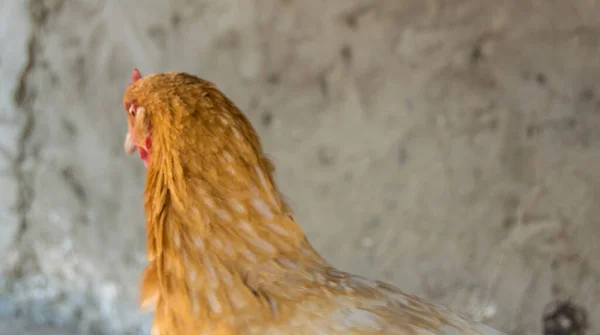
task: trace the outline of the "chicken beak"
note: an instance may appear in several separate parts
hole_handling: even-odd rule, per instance
[[[124,150],[126,155],[129,155],[136,151],[136,145],[132,137],[129,132],[127,132],[124,143]]]

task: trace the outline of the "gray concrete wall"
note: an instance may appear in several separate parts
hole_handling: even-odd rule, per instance
[[[0,334],[26,334],[36,324],[50,324],[58,333],[99,334],[147,334],[150,316],[137,311],[137,280],[145,261],[142,198],[145,171],[139,160],[121,154],[126,125],[120,99],[134,65],[143,72],[188,71],[218,84],[251,118],[278,168],[277,179],[316,248],[334,264],[346,270],[389,281],[406,290],[451,307],[513,334],[540,334],[543,306],[567,296],[588,312],[593,333],[600,332],[600,258],[596,257],[600,230],[600,85],[600,2],[579,0],[534,1],[530,0],[377,1],[259,0],[147,1],[121,0],[3,0],[0,5],[0,261]]]

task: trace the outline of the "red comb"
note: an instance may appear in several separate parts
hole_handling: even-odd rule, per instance
[[[138,69],[136,68],[134,68],[133,71],[131,84],[135,83],[138,80],[142,77]]]

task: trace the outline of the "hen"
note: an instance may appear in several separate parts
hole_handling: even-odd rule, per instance
[[[158,73],[142,78],[136,69],[122,100],[127,112],[128,130],[124,150],[129,154],[137,150],[147,169],[144,207],[146,218],[148,266],[143,273],[141,289],[142,306],[154,307],[153,334],[168,335],[211,334],[502,334],[484,325],[472,322],[441,307],[433,305],[382,282],[368,280],[335,269],[312,248],[277,188],[273,178],[274,167],[263,151],[259,137],[246,117],[214,84],[185,73]]]

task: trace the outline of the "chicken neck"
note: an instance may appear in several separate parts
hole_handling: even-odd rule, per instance
[[[185,301],[193,315],[204,310],[212,319],[219,318],[227,319],[245,310],[248,317],[281,318],[282,310],[273,311],[273,301],[297,299],[284,283],[313,281],[316,273],[324,271],[330,266],[311,246],[275,186],[269,169],[270,163],[264,158],[252,169],[242,170],[241,166],[226,158],[231,164],[215,167],[205,164],[202,169],[204,173],[200,174],[197,164],[189,164],[192,160],[177,160],[172,154],[163,156],[153,151],[154,157],[148,171],[145,207],[147,217],[148,255],[151,263],[144,276],[143,295],[149,298],[158,296],[165,303],[170,300]],[[228,174],[230,178],[224,178],[223,174]]]

